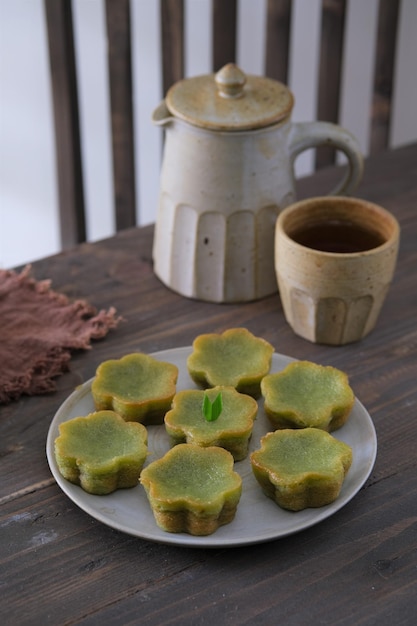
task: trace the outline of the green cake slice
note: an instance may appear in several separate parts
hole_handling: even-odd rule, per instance
[[[111,411],[100,411],[89,414],[85,417],[77,417],[61,424],[59,428],[59,436],[55,439],[54,446],[55,458],[61,475],[69,481],[82,487],[86,492],[99,495],[109,494],[117,489],[135,487],[138,483],[139,476],[147,456],[147,431],[143,425],[135,422],[126,422],[118,415]]]
[[[274,349],[272,345],[262,338],[257,337],[245,328],[232,328],[220,334],[213,333],[200,335],[193,341],[193,351],[187,360],[187,366],[190,376],[200,387],[207,388],[218,386],[233,386],[240,392],[256,397],[260,396],[260,383],[263,377],[269,372]]]
[[[340,370],[331,366],[323,366],[307,361],[297,361],[289,364],[282,372],[267,375],[261,382],[261,391],[265,401],[264,405],[265,411],[275,429],[315,427],[330,432],[340,428],[347,420],[353,407],[355,398],[346,374]]]
[[[165,427],[173,445],[181,443],[187,443],[205,446],[220,446],[231,452],[235,461],[244,459],[248,453],[248,447],[258,409],[257,401],[250,396],[238,392],[232,387],[222,387],[218,386],[205,391],[199,390],[187,390],[178,392],[174,398],[171,410],[165,416]],[[216,421],[207,421],[202,410],[205,395],[209,398],[210,402],[214,402],[220,393],[222,400],[222,409]]]
[[[96,376],[92,384],[92,393],[96,410],[113,410],[123,417],[126,421],[136,421],[146,424],[162,424],[165,413],[169,410],[171,403],[176,391],[176,384],[178,376],[178,368],[173,364],[161,361],[149,355],[141,353],[131,353],[119,359],[107,360],[100,364],[96,372]]]
[[[234,463],[232,455],[221,447],[205,447],[189,444],[179,444],[171,449],[161,458],[150,463],[141,473],[140,482],[145,490],[157,524],[164,531],[177,533],[183,532],[195,535],[210,535],[222,525],[230,523],[234,519],[242,489],[242,479],[233,469]]]
[[[323,430],[312,428],[298,430],[290,429],[279,430],[266,434],[261,440],[261,448],[251,453],[251,464],[254,475],[266,495],[271,498],[282,508],[297,511],[310,507],[320,507],[331,503],[338,497],[345,477],[352,463],[352,448]]]

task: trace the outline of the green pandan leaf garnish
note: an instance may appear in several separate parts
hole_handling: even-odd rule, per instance
[[[213,421],[217,420],[221,413],[223,408],[222,399],[222,395],[220,392],[212,402],[208,395],[204,394],[203,404],[202,409],[203,414],[206,421]]]

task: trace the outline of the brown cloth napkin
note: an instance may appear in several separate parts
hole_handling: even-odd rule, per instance
[[[0,270],[0,403],[7,403],[18,398],[23,394],[32,395],[47,393],[56,390],[55,378],[69,369],[69,362],[72,350],[85,350],[91,348],[90,340],[104,337],[110,329],[116,327],[121,318],[116,317],[116,311],[113,307],[106,311],[98,311],[84,300],[70,301],[66,296],[52,291],[49,280],[37,281],[30,277],[30,265],[19,274],[11,270]]]

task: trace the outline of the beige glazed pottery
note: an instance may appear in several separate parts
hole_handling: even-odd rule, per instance
[[[399,245],[399,226],[393,215],[378,205],[360,199],[325,196],[298,202],[286,208],[277,219],[275,238],[275,263],[281,301],[286,319],[296,334],[312,342],[335,345],[341,345],[360,340],[374,328],[394,273]]]
[[[348,132],[336,125],[324,122],[292,123],[290,118],[293,105],[293,96],[286,86],[272,79],[246,75],[236,65],[228,64],[217,73],[183,80],[175,84],[153,114],[153,122],[165,129],[165,141],[153,251],[154,271],[164,284],[184,296],[215,302],[233,302],[254,300],[278,291],[274,268],[274,232],[276,219],[280,210],[295,201],[293,162],[300,152],[323,143],[334,146],[346,154],[348,161],[347,175],[333,193],[350,194],[362,176],[363,161],[356,141]]]

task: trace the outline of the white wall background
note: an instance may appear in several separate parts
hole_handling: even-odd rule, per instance
[[[46,33],[42,0],[0,0],[0,267],[12,267],[59,251],[57,200],[52,112]],[[111,157],[110,152],[108,84],[105,61],[106,43],[103,0],[74,0],[74,10],[77,60],[80,70],[81,122],[86,136],[83,147],[88,236],[91,241],[113,234]],[[157,201],[161,152],[161,130],[152,126],[151,113],[163,96],[161,92],[158,19],[159,0],[131,0],[134,38],[135,130],[136,134],[139,222],[145,224],[154,220]],[[368,153],[370,106],[378,0],[350,0],[347,5],[346,61],[344,66],[341,111],[343,125],[356,135],[364,153]],[[315,120],[316,87],[318,72],[321,0],[294,0],[293,31],[289,85],[297,98],[293,116],[294,121]],[[417,1],[402,0],[399,28],[400,45],[397,56],[396,89],[390,143],[393,147],[417,140]],[[263,52],[265,40],[265,0],[239,0],[238,63],[246,73],[264,74]],[[208,29],[211,6],[210,0],[186,0],[186,75],[190,76],[210,72],[211,34]],[[311,172],[313,154],[306,153],[297,160],[297,175]]]

